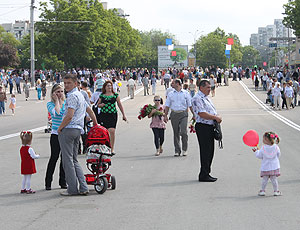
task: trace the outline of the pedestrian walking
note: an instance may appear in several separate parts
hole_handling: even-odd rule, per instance
[[[198,178],[199,182],[214,182],[218,179],[210,176],[211,170],[211,165],[213,160],[214,154],[214,125],[213,127],[214,121],[221,123],[223,119],[218,115],[216,110],[212,102],[208,97],[211,90],[211,86],[209,81],[205,80],[201,80],[199,86],[199,92],[193,97],[192,102],[193,109],[196,117],[196,123],[195,127],[198,141],[200,150],[200,172]]]
[[[16,99],[15,94],[11,94],[10,101],[9,109],[13,110],[12,111],[12,115],[16,114],[15,113],[16,103]]]
[[[47,103],[47,109],[51,116],[52,124],[51,130],[50,145],[51,152],[47,167],[45,179],[45,190],[51,190],[51,186],[56,165],[57,161],[61,154],[61,150],[58,137],[58,133],[57,131],[62,121],[65,110],[65,99],[63,87],[59,84],[56,84],[52,87],[50,97],[51,101]],[[67,187],[65,177],[65,173],[63,167],[62,158],[60,162],[59,175],[59,184],[62,189],[66,189]]]
[[[41,96],[42,86],[41,81],[39,78],[36,82],[36,87],[38,100],[41,100]]]
[[[154,136],[154,141],[156,149],[156,151],[155,156],[159,156],[163,151],[164,135],[166,127],[163,118],[163,116],[159,115],[155,115],[156,112],[159,111],[163,112],[164,110],[163,103],[163,99],[159,96],[154,96],[154,107],[148,116],[150,118],[152,118],[150,125],[151,130],[152,129]]]
[[[45,100],[47,90],[46,85],[47,87],[47,83],[46,80],[42,80],[41,86],[42,96],[43,100]]]
[[[20,86],[22,78],[18,75],[15,77],[15,81],[18,94],[21,94],[21,87]]]
[[[265,196],[265,190],[269,179],[271,180],[273,187],[274,192],[274,196],[278,196],[282,195],[280,191],[278,189],[278,184],[277,177],[280,176],[280,165],[279,158],[281,154],[280,150],[277,144],[278,144],[280,140],[278,136],[278,135],[273,132],[266,132],[263,136],[263,142],[264,144],[261,149],[257,148],[253,148],[253,152],[255,152],[256,157],[262,160],[261,165],[261,169],[260,177],[262,178],[262,182],[261,189],[258,194],[260,196]]]
[[[65,177],[68,187],[66,192],[62,192],[61,195],[68,196],[80,194],[81,195],[88,195],[88,189],[82,169],[77,159],[80,138],[84,131],[84,119],[86,111],[92,120],[94,125],[98,125],[96,118],[93,112],[86,102],[83,96],[77,88],[77,77],[71,74],[67,74],[64,78],[64,82],[65,90],[67,93],[67,97],[65,107],[65,111],[62,122],[58,128],[58,138],[62,154],[63,166],[65,173]],[[78,181],[79,183],[79,191],[78,188]]]
[[[152,76],[151,80],[152,94],[153,95],[157,94],[156,93],[156,88],[157,80],[155,72]]]
[[[5,114],[5,103],[7,100],[6,94],[3,90],[3,88],[0,84],[0,116],[2,113]]]
[[[148,74],[145,74],[145,75],[142,80],[142,81],[144,88],[144,96],[149,95],[149,81]]]
[[[294,92],[292,86],[292,82],[290,82],[292,81],[288,82],[285,88],[285,95],[287,106],[287,110],[289,110],[291,106],[294,107],[292,103],[293,98],[293,94]]]
[[[10,75],[9,79],[8,80],[9,85],[10,87],[9,86],[10,94],[14,93],[13,92],[13,76]]]
[[[212,97],[216,96],[215,95],[216,83],[216,81],[213,74],[210,75],[209,83],[210,81],[211,93]]]
[[[28,80],[25,80],[25,82],[23,86],[23,90],[25,94],[25,99],[27,102],[30,95],[30,86],[31,86],[29,82],[28,84]]]
[[[276,109],[281,110],[281,94],[282,88],[281,90],[280,83],[278,82],[276,82],[276,84],[273,90],[273,98],[274,104],[273,108]]]
[[[116,102],[123,116],[123,121],[127,121],[123,107],[120,98],[119,94],[114,92],[113,89],[113,85],[112,81],[109,80],[104,83],[102,90],[102,93],[99,98],[97,105],[101,109],[101,113],[99,114],[98,123],[105,127],[109,131],[111,144],[111,150],[112,154],[115,154],[114,150],[115,138],[115,133],[118,117],[118,115],[116,107]]]
[[[189,92],[190,92],[192,98],[195,94],[196,90],[196,86],[193,82],[193,79],[190,79],[190,83],[188,87]]]
[[[21,191],[22,194],[33,194],[36,192],[35,191],[31,189],[31,176],[36,173],[35,161],[33,161],[41,156],[36,154],[35,153],[35,152],[31,146],[32,140],[32,133],[29,131],[24,131],[20,133],[21,143],[22,141],[22,147],[20,148],[21,164],[21,173],[23,176]]]
[[[136,90],[136,86],[135,82],[132,78],[132,77],[128,80],[127,85],[128,89],[128,93],[130,97],[130,99],[134,99],[134,91]]]
[[[228,82],[229,77],[229,73],[230,74],[228,69],[225,69],[224,76],[224,82],[225,86],[229,86],[229,80]]]
[[[188,122],[188,108],[192,113],[194,118],[194,113],[192,108],[190,95],[187,91],[182,89],[181,79],[175,79],[174,82],[174,90],[170,91],[167,96],[165,107],[164,121],[167,122],[168,120],[168,116],[169,108],[171,111],[170,117],[173,130],[173,135],[175,151],[175,157],[182,155],[183,156],[187,156],[188,144],[187,124]],[[180,144],[180,137],[181,135],[182,148]]]

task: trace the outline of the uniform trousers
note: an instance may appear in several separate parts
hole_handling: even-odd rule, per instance
[[[79,183],[79,192],[84,192],[88,191],[88,187],[81,167],[77,159],[78,152],[78,148],[81,135],[81,131],[79,129],[71,128],[65,128],[59,133],[58,137],[62,155],[63,166],[65,173],[65,177],[68,187],[67,192],[70,194],[78,194],[78,181]]]
[[[199,178],[205,178],[210,175],[211,170],[211,166],[214,154],[214,130],[213,125],[211,125],[200,123],[196,123],[195,127],[198,141],[200,149],[200,171]]]
[[[172,111],[170,115],[171,122],[173,130],[174,140],[175,153],[181,153],[180,138],[181,135],[182,145],[182,149],[183,151],[187,151],[188,145],[187,123],[188,121],[188,113],[187,111],[179,112],[174,112]]]

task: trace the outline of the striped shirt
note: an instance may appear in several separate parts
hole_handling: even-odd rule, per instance
[[[52,121],[52,129],[51,134],[55,134],[58,135],[58,134],[57,130],[61,123],[63,118],[63,115],[65,111],[65,102],[64,102],[59,114],[55,111],[55,106],[54,102],[51,101],[47,103],[47,108],[49,113],[50,113]]]

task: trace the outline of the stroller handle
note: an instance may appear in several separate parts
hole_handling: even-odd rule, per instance
[[[94,151],[92,150],[89,152],[98,154],[103,155],[104,155],[112,157],[114,155],[112,154],[102,153],[102,152],[95,150]]]

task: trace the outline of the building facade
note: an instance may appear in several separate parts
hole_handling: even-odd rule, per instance
[[[26,35],[30,33],[30,25],[29,21],[15,21],[15,23],[5,23],[1,24],[5,31],[11,33],[15,36],[15,38],[19,40],[23,38]]]

